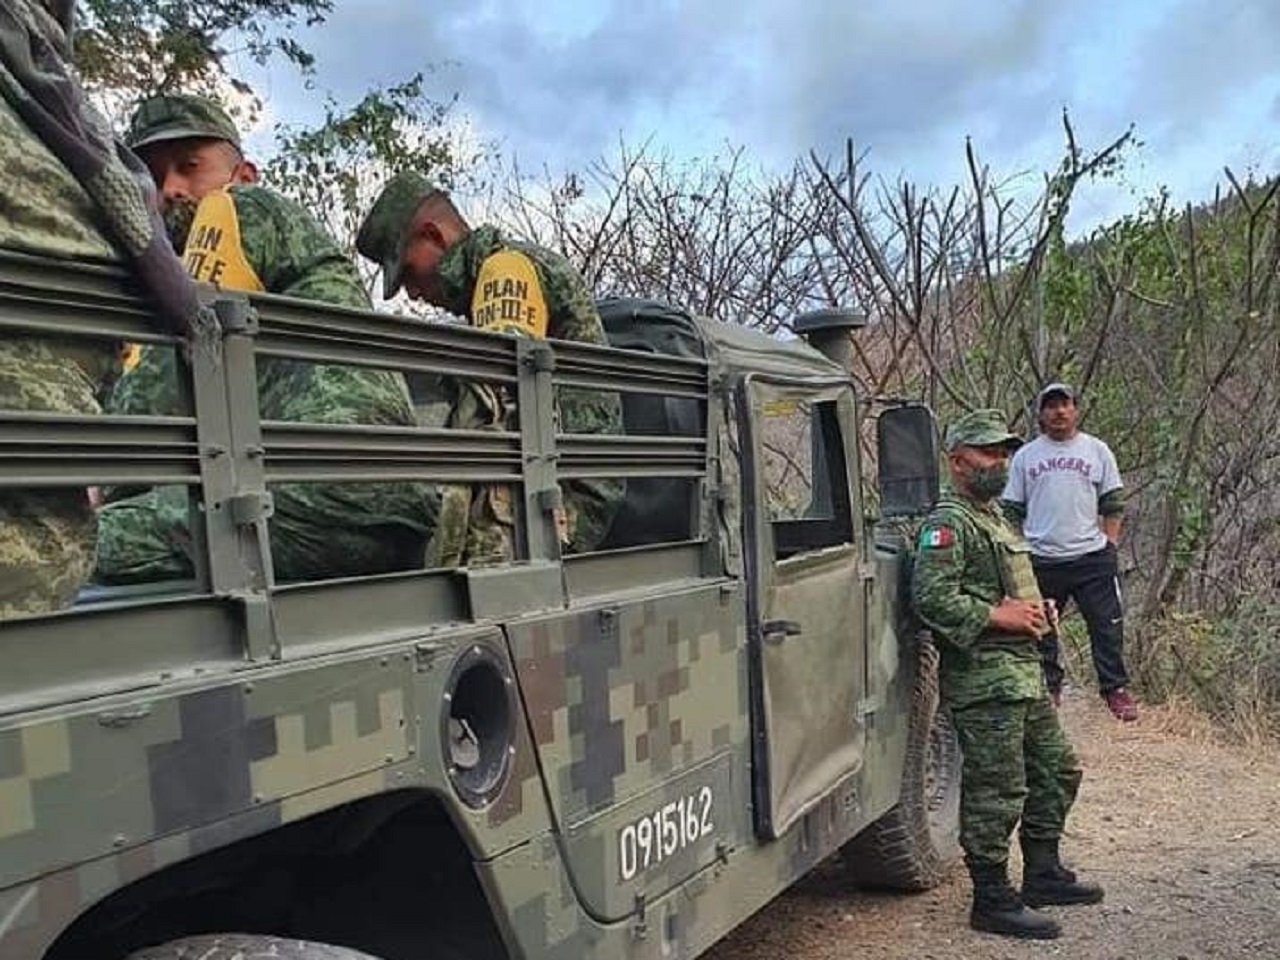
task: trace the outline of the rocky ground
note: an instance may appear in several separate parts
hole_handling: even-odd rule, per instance
[[[960,868],[937,890],[912,897],[850,893],[836,868],[827,865],[744,924],[706,955],[713,960],[889,960],[959,958],[994,960],[1041,957],[1065,957],[1104,960],[1182,960],[1280,957],[1280,756],[1224,745],[1177,710],[1148,708],[1138,723],[1123,725],[1113,720],[1094,696],[1073,691],[1064,708],[1064,720],[1085,768],[1085,781],[1064,842],[1064,855],[1080,872],[1106,885],[1107,899],[1098,907],[1050,908],[1063,924],[1064,936],[1056,941],[1025,943],[973,932],[967,926],[969,884]]]

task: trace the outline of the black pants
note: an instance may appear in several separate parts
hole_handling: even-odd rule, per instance
[[[1113,544],[1099,550],[1071,560],[1055,560],[1033,557],[1034,568],[1041,594],[1047,599],[1053,599],[1061,612],[1069,600],[1074,600],[1086,622],[1100,690],[1104,694],[1129,683],[1123,659],[1123,612],[1118,576],[1117,554]],[[1048,685],[1052,689],[1061,687],[1062,672],[1058,637],[1053,635],[1040,641]]]

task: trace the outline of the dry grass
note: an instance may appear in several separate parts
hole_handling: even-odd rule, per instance
[[[1256,753],[1280,754],[1280,706],[1273,690],[1279,652],[1274,648],[1276,639],[1261,629],[1244,638],[1238,626],[1222,622],[1213,623],[1200,616],[1178,615],[1157,624],[1141,625],[1128,632],[1126,658],[1136,693],[1147,702],[1146,712],[1154,723],[1167,724],[1167,733],[1194,738],[1215,738],[1222,742],[1243,746]],[[1087,636],[1078,614],[1064,622],[1063,658],[1069,680],[1083,689],[1094,689],[1095,681]]]

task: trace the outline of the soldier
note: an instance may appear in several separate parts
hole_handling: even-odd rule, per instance
[[[0,6],[0,174],[3,197],[0,248],[71,259],[129,264],[154,303],[156,323],[171,333],[210,337],[217,322],[199,307],[196,291],[173,252],[155,210],[151,183],[134,157],[117,148],[107,123],[87,103],[69,63],[74,2],[66,0],[9,0]],[[84,489],[51,488],[4,491],[0,496],[0,618],[50,612],[70,605],[92,571],[97,524]],[[0,410],[91,415],[101,413],[96,394],[118,371],[120,343],[9,334],[0,339]]]
[[[961,843],[974,888],[971,924],[974,929],[1023,938],[1046,939],[1060,935],[1058,923],[1030,907],[1100,902],[1102,887],[1078,881],[1058,856],[1065,819],[1076,797],[1082,773],[1051,704],[1040,664],[1037,640],[1050,626],[1024,540],[1003,517],[998,500],[1007,478],[1009,452],[1020,444],[997,410],[979,410],[960,417],[946,432],[945,443],[951,483],[920,530],[912,581],[912,599],[919,617],[933,631],[939,645],[941,696],[957,731],[963,754],[961,789]],[[1019,822],[1024,868],[1021,896],[1010,886],[1007,869],[1010,836]]]
[[[244,158],[235,124],[216,104],[196,96],[168,94],[141,103],[131,120],[127,141],[146,164],[162,194],[166,223],[191,275],[233,289],[274,293],[367,309],[370,303],[354,267],[320,225],[297,204],[257,184],[256,167]],[[270,522],[274,571],[280,581],[369,574],[422,567],[439,499],[432,485],[413,483],[312,484],[282,484],[272,488],[275,510]],[[346,424],[413,425],[413,415],[403,375],[386,371],[261,358],[258,362],[259,409],[263,419]],[[104,583],[130,583],[192,576],[185,491],[167,488],[112,502],[101,511],[97,579]],[[144,349],[136,366],[121,378],[109,403],[112,413],[181,415],[175,354],[162,349]]]
[[[606,343],[602,322],[583,278],[563,256],[535,245],[509,240],[491,225],[471,229],[447,194],[411,170],[397,175],[386,184],[356,236],[358,252],[382,267],[385,299],[393,296],[403,285],[408,295],[468,319],[477,328],[511,335]],[[473,492],[457,486],[445,490],[435,561],[444,566],[496,562],[514,557],[514,519],[507,487],[489,486]],[[561,541],[570,551],[591,551],[603,540],[622,497],[622,483],[611,480],[567,481]],[[513,429],[515,409],[502,389],[467,382],[458,389],[449,424],[456,429]],[[564,389],[558,399],[564,430],[575,433],[621,433],[621,409],[616,395]]]

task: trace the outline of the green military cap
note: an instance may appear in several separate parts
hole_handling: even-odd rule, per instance
[[[443,192],[425,177],[414,171],[404,171],[392,177],[384,187],[360,226],[356,240],[356,247],[360,254],[381,265],[383,276],[383,297],[388,300],[400,288],[402,280],[402,255],[407,232],[415,215],[423,202],[430,197]]]
[[[995,409],[980,409],[965,414],[953,422],[947,429],[944,442],[945,451],[950,452],[962,446],[984,447],[1001,445],[1013,448],[1023,445],[1021,438],[1008,431],[1002,411]]]
[[[204,97],[185,94],[154,96],[140,103],[131,118],[125,140],[127,146],[134,149],[157,142],[191,138],[211,138],[227,141],[239,149],[241,145],[239,132],[234,122],[218,104]]]

